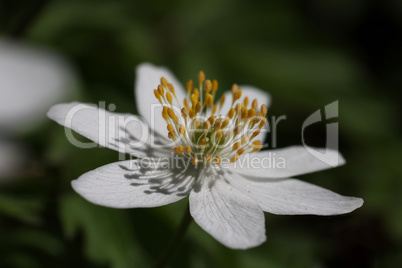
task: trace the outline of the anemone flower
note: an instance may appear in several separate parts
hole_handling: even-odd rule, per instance
[[[168,69],[145,63],[138,66],[136,72],[135,96],[138,110],[145,121],[135,115],[119,114],[81,103],[57,104],[49,110],[48,117],[60,124],[75,131],[102,146],[135,156],[137,158],[108,164],[84,174],[71,183],[75,191],[90,202],[107,207],[122,208],[156,207],[175,202],[189,196],[189,209],[192,217],[202,228],[225,246],[235,249],[245,249],[257,246],[266,241],[264,211],[275,214],[291,214],[337,215],[350,212],[363,205],[363,199],[343,196],[314,185],[290,177],[329,168],[345,163],[338,151],[329,151],[320,159],[312,155],[302,145],[273,150],[261,150],[264,144],[267,109],[270,99],[268,94],[254,87],[235,85],[216,102],[217,80],[206,80],[203,71],[199,73],[196,83],[190,80],[184,89]],[[338,158],[337,165],[329,165],[326,158]],[[283,164],[272,166],[273,157]]]

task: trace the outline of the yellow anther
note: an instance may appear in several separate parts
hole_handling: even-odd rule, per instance
[[[217,156],[216,156],[214,160],[214,161],[216,164],[220,164],[221,162],[221,158]]]
[[[186,153],[190,155],[192,150],[191,149],[191,148],[188,144],[185,148]]]
[[[195,120],[195,124],[196,128],[198,128],[200,124],[200,122],[196,121]]]
[[[205,104],[207,108],[211,106],[213,103],[213,97],[212,95],[208,93],[207,95],[206,93],[205,100]]]
[[[174,127],[170,124],[167,125],[167,130],[170,132],[174,132]]]
[[[202,84],[203,83],[205,79],[205,75],[203,71],[200,71],[198,75],[199,84]]]
[[[248,143],[249,141],[249,139],[248,135],[247,135],[243,136],[243,138],[241,139],[241,143],[242,145]]]
[[[241,98],[242,93],[241,89],[238,89],[234,95],[233,96],[233,101],[235,101]]]
[[[168,82],[167,87],[171,93],[175,96],[175,90],[174,86],[170,83],[169,84]]]
[[[241,118],[246,118],[248,114],[248,111],[246,107],[242,107],[241,112]]]
[[[217,112],[218,105],[216,104],[214,105],[213,105],[211,113],[214,114]]]
[[[237,152],[237,153],[239,156],[243,154],[245,151],[245,150],[243,147],[241,150],[240,148]]]
[[[218,82],[215,78],[212,82],[212,91],[215,95],[216,90],[217,92],[218,86]]]
[[[261,112],[263,117],[265,117],[267,113],[267,108],[265,104],[261,105]]]
[[[253,147],[255,148],[251,151],[251,153],[260,151],[263,147],[263,145],[259,144],[261,145],[257,145]]]
[[[237,155],[236,153],[235,156],[230,159],[230,162],[233,163],[237,161],[238,161],[239,157],[238,153]]]
[[[189,115],[192,120],[194,118],[196,114],[194,110],[194,109],[191,108],[189,112]]]
[[[189,108],[189,103],[187,98],[184,98],[183,102],[184,106],[188,111],[190,107]]]
[[[252,102],[252,108],[256,110],[257,110],[258,106],[258,100],[256,99],[255,98]]]
[[[241,125],[238,125],[234,130],[234,133],[236,137],[239,133],[240,133],[242,128]]]
[[[184,147],[183,146],[179,146],[178,148],[177,146],[179,154],[183,154],[184,150]]]
[[[215,116],[212,115],[208,118],[208,122],[209,121],[211,125],[213,125],[215,121]]]
[[[204,147],[207,143],[205,140],[206,139],[201,139],[201,142],[200,140],[199,144]]]
[[[173,150],[176,154],[180,154],[178,150],[178,147],[174,147]]]
[[[196,114],[197,113],[199,113],[200,112],[202,107],[202,103],[200,102],[198,102],[195,107]]]
[[[206,162],[210,162],[212,160],[212,156],[211,155],[207,155],[205,158]]]
[[[198,89],[196,87],[193,91],[193,94],[197,96],[197,99],[200,95],[200,93]]]
[[[260,134],[261,130],[262,129],[258,129],[256,130],[255,130],[251,137],[251,139],[252,139],[258,135]]]
[[[164,106],[163,105],[162,117],[166,120],[168,120],[168,116],[169,118],[168,113],[168,107]]]
[[[168,135],[169,138],[173,140],[173,139],[175,135],[173,132],[169,132]]]
[[[217,139],[221,139],[223,135],[223,133],[222,129],[216,129],[215,134],[216,132],[215,136]]]
[[[231,120],[233,118],[235,113],[235,109],[233,108],[232,107],[229,111],[228,116]]]
[[[186,119],[188,115],[188,111],[186,107],[183,107],[181,110],[181,114],[184,119]]]
[[[254,116],[256,113],[256,111],[252,108],[253,109],[249,109],[248,112],[247,117],[249,117],[249,118]]]
[[[208,121],[205,121],[203,125],[205,132],[206,132],[210,129],[211,125],[212,124]]]
[[[235,107],[235,110],[236,114],[240,114],[238,113],[240,112],[242,108],[242,104],[241,103],[237,103]]]
[[[220,107],[222,107],[225,101],[225,95],[222,95],[220,99]]]
[[[179,128],[179,132],[181,135],[185,135],[186,131],[185,127],[183,126],[185,125],[181,125]]]
[[[193,165],[197,165],[198,161],[199,160],[195,157],[193,157],[192,160]]]
[[[160,82],[161,80],[161,85],[166,88],[168,83],[167,82],[166,78],[165,77],[161,77]]]
[[[186,85],[188,95],[190,95],[191,92],[193,88],[193,81],[191,80],[189,80]]]
[[[225,119],[223,122],[221,127],[224,128],[229,124],[229,119]]]
[[[174,112],[171,108],[168,108],[168,114],[171,119],[176,123],[177,123],[178,119]]]
[[[238,149],[240,147],[241,143],[239,142],[237,142],[233,144],[232,149],[234,151]]]
[[[155,89],[154,92],[155,97],[159,100],[160,103],[161,101],[161,97],[158,91],[158,90]]]
[[[259,129],[261,129],[265,124],[267,120],[265,117],[263,118],[262,119],[259,125]]]
[[[204,84],[204,88],[207,94],[208,93],[212,90],[212,82],[210,80],[206,80]]]
[[[246,96],[243,101],[244,106],[247,107],[249,103],[249,100],[247,96]]]
[[[172,104],[172,96],[170,92],[166,92],[166,98],[169,103]]]
[[[198,99],[197,95],[193,94],[191,96],[191,102],[194,107],[197,103],[198,101]]]
[[[222,121],[223,120],[220,119],[216,120],[215,128],[218,129],[220,129],[222,125]]]
[[[239,89],[237,84],[233,84],[231,88],[232,97],[233,96],[234,96],[238,90]]]
[[[161,96],[164,96],[164,90],[162,86],[163,85],[158,85],[158,91]]]

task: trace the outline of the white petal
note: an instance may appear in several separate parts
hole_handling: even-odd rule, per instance
[[[241,99],[236,101],[235,104],[239,102],[243,102],[244,97],[248,96],[249,100],[249,107],[254,99],[257,99],[258,103],[258,110],[262,106],[260,105],[265,104],[268,109],[271,103],[271,98],[269,94],[267,92],[252,86],[242,85],[238,87],[242,90],[242,95]],[[226,115],[229,110],[232,106],[231,107],[232,101],[232,96],[231,91],[227,91],[226,93],[225,91],[225,102],[221,109],[222,113]],[[261,134],[257,135],[255,139],[264,142],[266,137],[269,130],[268,124],[267,122],[266,127],[261,128]]]
[[[245,249],[257,246],[266,240],[265,232],[264,217],[262,210],[256,202],[248,196],[231,186],[222,175],[217,177],[201,177],[202,183],[201,187],[195,187],[191,193],[189,198],[191,214],[197,223],[207,232],[220,242],[229,248],[238,249]]]
[[[150,145],[151,141],[147,124],[137,116],[126,114],[113,113],[106,110],[89,105],[75,102],[76,103],[60,104],[54,105],[47,114],[49,118],[66,127],[66,135],[70,142],[81,148],[92,148],[98,146],[93,143],[77,141],[69,129],[73,130],[102,146],[124,153],[130,153],[137,157],[152,156],[166,156],[170,154],[170,150]]]
[[[162,76],[166,78],[168,82],[173,84],[177,98],[180,103],[179,107],[176,103],[175,107],[177,107],[176,111],[180,114],[181,107],[183,106],[183,100],[186,94],[182,86],[171,72],[167,68],[155,66],[149,63],[143,63],[138,66],[136,70],[135,97],[138,111],[140,115],[144,117],[152,129],[164,137],[167,137],[168,133],[166,127],[166,123],[161,114],[163,112],[159,102],[154,95],[154,91],[160,83],[160,80]]]
[[[328,149],[317,157],[308,152],[304,146],[292,146],[287,148],[265,151],[261,151],[245,155],[239,160],[239,161],[224,167],[240,174],[247,176],[263,178],[286,178],[322,170],[345,164],[345,161],[339,152],[334,150]],[[318,153],[324,149],[316,149]]]
[[[5,40],[0,40],[0,127],[3,130],[25,129],[33,126],[39,121],[43,119],[49,107],[68,95],[74,76],[71,69],[62,58],[56,55],[24,46],[19,43]]]
[[[315,185],[294,179],[280,179],[261,181],[243,178],[238,175],[233,174],[231,181],[235,187],[248,194],[257,201],[263,210],[275,214],[285,214],[289,215],[302,214],[325,215],[334,215],[348,213],[362,206],[363,202],[361,198],[343,196]]]
[[[126,208],[155,207],[164,205],[175,202],[187,196],[192,187],[193,178],[193,170],[189,169],[171,169],[167,163],[168,159],[160,159],[153,159],[144,159],[118,162],[106,165],[84,174],[76,180],[72,181],[72,185],[75,191],[92,203],[104,206],[116,208]]]

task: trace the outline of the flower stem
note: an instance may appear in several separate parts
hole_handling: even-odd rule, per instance
[[[162,268],[166,266],[170,261],[178,249],[184,237],[189,226],[192,221],[192,216],[191,216],[189,207],[188,205],[184,215],[182,219],[179,227],[176,233],[170,242],[167,248],[163,254],[160,257],[157,262],[155,266],[155,268]]]

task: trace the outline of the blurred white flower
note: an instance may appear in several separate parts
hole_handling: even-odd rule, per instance
[[[144,128],[139,117],[127,114],[118,114],[83,104],[72,103],[55,105],[48,112],[49,117],[58,123],[74,130],[101,145],[121,152],[135,154],[139,159],[116,162],[88,172],[72,182],[75,191],[91,202],[108,207],[121,208],[156,207],[175,202],[189,195],[191,215],[200,226],[228,248],[243,249],[257,246],[266,240],[265,234],[264,211],[276,214],[300,214],[333,215],[351,212],[363,204],[363,199],[343,196],[317,186],[290,177],[333,167],[308,153],[304,147],[296,146],[270,151],[260,151],[266,132],[259,132],[266,121],[265,117],[270,99],[267,93],[249,86],[233,86],[216,107],[213,103],[218,82],[206,80],[203,73],[199,73],[199,86],[196,90],[190,81],[187,85],[187,93],[168,69],[142,63],[137,69],[137,79],[135,93],[138,110],[155,132],[154,136],[146,136],[142,148],[133,144],[143,139]],[[266,159],[273,153],[286,161],[286,167],[276,168],[255,167],[236,165],[249,152],[250,161]],[[337,151],[330,151],[327,157],[338,156],[340,165],[345,162]],[[163,148],[153,146],[153,137],[161,144],[169,144]],[[183,109],[179,101],[186,99]]]
[[[36,49],[23,45],[14,41],[0,39],[0,131],[8,132],[12,130],[26,129],[35,125],[38,121],[43,119],[49,107],[67,95],[72,83],[72,71],[63,59],[56,55],[49,52]]]
[[[27,159],[25,151],[22,144],[18,144],[17,139],[13,136],[18,132],[29,130],[44,118],[49,107],[65,98],[70,93],[71,85],[75,82],[72,70],[61,57],[49,52],[29,47],[21,43],[5,39],[0,39],[0,157],[0,179],[7,177],[11,177],[22,173],[23,162]],[[22,156],[20,152],[24,152]]]

